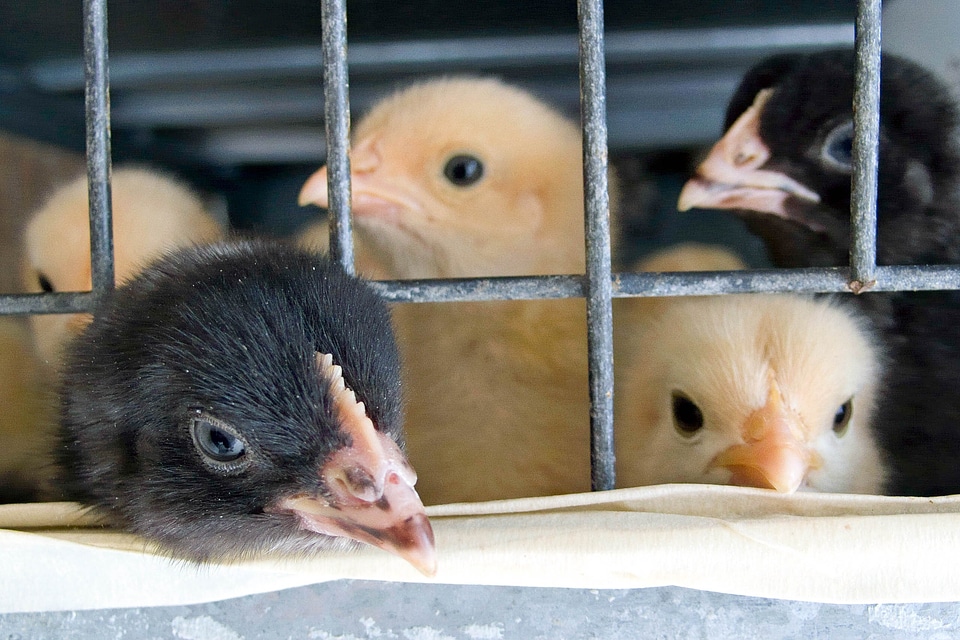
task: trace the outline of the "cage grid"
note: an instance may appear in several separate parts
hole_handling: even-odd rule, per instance
[[[602,0],[578,0],[579,67],[583,142],[586,266],[585,274],[389,281],[371,283],[388,302],[436,302],[571,298],[586,298],[590,395],[592,489],[602,490],[614,488],[613,413],[613,298],[706,295],[741,293],[862,293],[876,291],[960,289],[960,265],[876,265],[876,213],[879,116],[881,0],[858,0],[855,36],[856,57],[850,259],[848,267],[669,273],[612,273],[607,182],[606,76]],[[91,313],[99,297],[113,287],[114,274],[110,190],[110,126],[107,0],[83,0],[83,13],[87,167],[89,185],[92,291],[27,294],[0,294],[0,314]],[[352,274],[353,256],[350,209],[349,110],[346,19],[346,0],[321,0],[324,116],[327,141],[331,256]]]

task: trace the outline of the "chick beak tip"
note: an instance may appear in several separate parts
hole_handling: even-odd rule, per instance
[[[391,551],[405,560],[424,575],[428,577],[435,577],[437,570],[437,561],[434,534],[429,520],[426,515],[421,513],[413,515],[390,532],[389,546],[384,549]]]
[[[706,191],[703,184],[703,180],[698,174],[688,180],[684,185],[678,198],[677,205],[678,212],[685,212],[697,207],[704,200],[704,196]]]
[[[327,172],[326,167],[322,167],[310,176],[304,184],[299,193],[298,198],[298,206],[304,206],[311,204],[324,208],[328,206],[327,183]]]

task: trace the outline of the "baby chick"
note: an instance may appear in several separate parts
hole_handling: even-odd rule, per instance
[[[355,128],[351,160],[357,272],[372,277],[401,279],[582,273],[585,267],[581,135],[576,125],[525,92],[493,79],[443,78],[420,83],[394,94],[376,106]],[[586,361],[585,305],[582,300],[526,301],[397,305],[394,312],[407,386],[407,432],[411,460],[421,472],[420,492],[426,503],[485,500],[589,491],[589,394]],[[327,206],[326,169],[321,169],[302,187],[300,202]],[[315,247],[326,247],[326,226],[320,226],[300,239]]]
[[[51,428],[54,422],[53,400],[47,396],[40,372],[40,365],[33,350],[29,332],[23,319],[0,315],[0,428],[0,502],[29,502],[48,495],[51,489],[48,482],[52,464],[49,454],[53,445]]]
[[[809,54],[785,54],[762,61],[745,76],[728,106],[726,132],[682,190],[677,207],[682,211],[696,207],[734,210],[766,244],[773,263],[781,267],[840,266],[848,264],[853,125],[854,55],[853,50],[833,50]],[[955,240],[960,230],[960,158],[954,137],[959,115],[948,90],[927,71],[907,60],[886,54],[882,58],[878,192],[878,221],[877,258],[879,264],[930,264],[960,261],[960,245]]]
[[[116,282],[122,283],[163,252],[177,247],[220,239],[224,233],[221,227],[205,209],[199,197],[183,185],[161,173],[143,167],[117,168],[112,175],[112,203]],[[85,174],[57,190],[46,204],[35,213],[27,226],[24,239],[23,283],[27,292],[84,291],[91,289],[91,275],[87,179]],[[31,325],[39,356],[48,365],[57,370],[64,343],[76,334],[90,318],[84,314],[49,314],[31,316]]]
[[[634,336],[631,352],[618,362],[616,433],[617,481],[620,487],[676,482],[727,484],[770,488],[787,494],[799,489],[833,492],[879,493],[885,480],[880,449],[871,428],[881,366],[877,348],[861,321],[843,307],[802,297],[779,295],[737,295],[673,299],[660,310],[629,323]]]
[[[583,273],[585,267],[581,136],[578,126],[523,90],[489,78],[449,77],[425,81],[401,90],[378,103],[355,127],[351,154],[352,205],[358,249],[357,272],[399,279]],[[300,204],[328,205],[326,168],[321,168],[304,184],[299,197]],[[301,241],[326,247],[326,224],[307,230]],[[610,201],[616,204],[616,189],[612,187]]]
[[[109,522],[143,536],[173,555],[198,561],[244,558],[275,551],[307,553],[361,541],[401,555],[424,573],[433,574],[436,564],[432,531],[414,487],[416,476],[402,452],[400,364],[387,309],[375,293],[321,256],[274,244],[245,242],[182,249],[152,264],[108,297],[84,331],[68,346],[62,380],[60,462],[67,496],[93,508]]]
[[[411,460],[422,476],[420,491],[426,504],[477,501],[582,492],[590,490],[589,403],[587,367],[585,305],[581,299],[460,303],[405,304],[393,308],[404,364],[404,379],[407,391],[407,440]]]

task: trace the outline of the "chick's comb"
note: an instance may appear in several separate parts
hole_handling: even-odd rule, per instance
[[[395,472],[412,486],[416,481],[416,474],[395,445],[391,446],[389,451],[385,449],[385,441],[390,440],[378,432],[372,420],[367,414],[365,404],[357,399],[355,393],[346,385],[341,365],[334,364],[333,355],[317,352],[316,359],[319,379],[327,388],[333,399],[333,412],[340,430],[351,438],[350,448],[354,453],[358,462],[362,462],[373,478],[373,484],[370,488],[372,500],[382,492],[384,482],[389,472]]]

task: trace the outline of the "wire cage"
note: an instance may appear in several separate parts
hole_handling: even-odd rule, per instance
[[[853,237],[849,267],[670,273],[616,273],[612,271],[607,173],[607,122],[603,0],[578,0],[579,62],[587,268],[585,274],[436,280],[374,281],[374,286],[387,301],[404,303],[533,299],[586,298],[587,307],[591,437],[592,488],[596,491],[614,488],[613,359],[613,298],[626,297],[687,296],[761,292],[844,293],[866,295],[871,291],[960,289],[960,266],[877,266],[876,261],[876,183],[879,118],[881,0],[858,0],[856,27],[856,77],[851,214]],[[99,297],[113,286],[114,274],[109,176],[111,163],[107,21],[106,0],[84,0],[84,56],[85,60],[87,169],[89,176],[91,247],[93,285],[91,291],[0,295],[0,314],[70,313],[91,312]],[[346,0],[322,0],[323,92],[328,161],[330,216],[330,254],[352,273],[354,269],[350,210],[349,115],[346,20]]]
[[[858,0],[855,47],[857,58],[851,211],[852,242],[849,267],[698,273],[612,273],[607,190],[607,143],[603,3],[598,0],[578,0],[578,18],[587,269],[585,275],[511,277],[377,282],[375,287],[390,302],[424,302],[585,297],[587,310],[591,405],[592,485],[595,491],[614,487],[612,297],[705,295],[759,292],[795,292],[806,293],[960,289],[960,266],[876,266],[876,178],[879,125],[880,32],[881,0]],[[90,312],[100,294],[113,286],[113,254],[109,183],[110,161],[109,77],[106,0],[84,0],[84,36],[87,166],[90,189],[92,291],[0,295],[0,314]],[[345,0],[322,0],[323,94],[328,153],[331,224],[330,254],[352,273],[353,255],[350,212],[349,119],[346,18]]]

